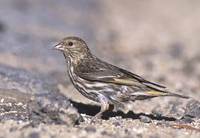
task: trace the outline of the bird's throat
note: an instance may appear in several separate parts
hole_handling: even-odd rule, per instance
[[[93,59],[94,58],[92,54],[91,53],[85,54],[86,53],[82,54],[78,53],[76,54],[72,54],[66,53],[64,52],[63,54],[66,60],[67,61],[74,65],[77,65],[81,63],[87,61],[85,60]]]

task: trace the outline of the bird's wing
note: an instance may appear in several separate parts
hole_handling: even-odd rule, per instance
[[[126,70],[113,66],[111,67],[113,68],[101,68],[101,70],[98,70],[85,73],[78,73],[78,76],[86,80],[90,81],[99,82],[110,83],[118,85],[134,86],[138,86],[142,88],[143,89],[142,91],[134,92],[133,95],[140,99],[140,98],[146,99],[143,97],[148,97],[167,96],[173,96],[183,98],[189,98],[189,97],[170,92],[166,90],[166,87],[156,83],[146,80],[143,78]],[[142,95],[142,98],[141,97]]]
[[[132,73],[126,70],[119,68],[120,71],[127,75],[131,78],[138,81],[143,84],[149,87],[155,88],[154,87],[165,89],[163,88],[167,88],[165,86],[152,82],[145,79],[138,75]]]
[[[143,85],[147,87],[156,89],[158,88],[162,89],[165,88],[164,86],[148,81],[137,75],[120,68],[114,66],[114,69],[102,69],[97,71],[84,73],[79,73],[78,75],[82,78],[86,80],[93,81],[103,82],[116,84],[121,85],[133,86],[134,85]]]

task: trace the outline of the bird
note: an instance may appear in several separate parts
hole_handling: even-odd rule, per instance
[[[74,36],[70,36],[62,39],[59,43],[54,46],[55,49],[61,51],[65,58],[67,64],[68,70],[68,74],[71,81],[74,86],[81,94],[87,98],[100,104],[100,111],[92,118],[94,119],[101,118],[103,113],[108,110],[110,105],[114,106],[115,111],[122,110],[126,111],[127,103],[136,101],[137,100],[143,100],[150,99],[155,97],[172,96],[183,98],[189,98],[189,97],[178,94],[168,91],[166,87],[157,83],[152,82],[147,80],[142,77],[131,72],[111,64],[104,61],[95,56],[90,50],[84,40],[78,37]]]

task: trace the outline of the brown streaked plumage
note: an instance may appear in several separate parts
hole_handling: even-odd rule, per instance
[[[143,100],[155,97],[162,96],[174,96],[184,98],[188,98],[188,97],[172,93],[166,90],[166,87],[149,81],[139,76],[128,71],[110,64],[101,60],[92,54],[89,49],[86,43],[81,39],[77,37],[65,37],[60,43],[55,46],[55,48],[63,52],[67,62],[68,66],[68,72],[71,80],[76,89],[84,96],[88,98],[101,104],[101,110],[94,118],[100,117],[103,112],[107,110],[110,104],[114,106],[116,110],[124,110],[127,102],[132,101],[139,100]]]

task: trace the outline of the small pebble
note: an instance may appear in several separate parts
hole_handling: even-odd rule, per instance
[[[89,126],[85,128],[86,131],[90,133],[90,132],[95,133],[96,132],[96,128],[91,126]]]
[[[140,117],[140,121],[146,123],[150,123],[151,122],[151,118],[147,117],[148,116],[141,115]]]
[[[33,132],[29,134],[28,138],[40,138],[40,137],[39,133],[35,132]]]

